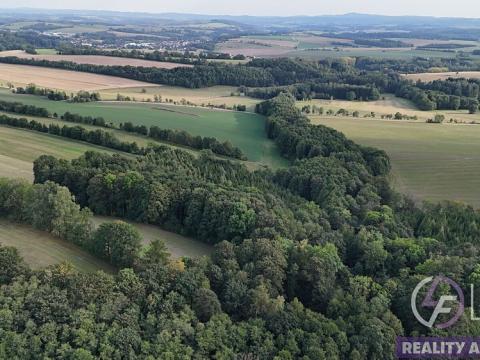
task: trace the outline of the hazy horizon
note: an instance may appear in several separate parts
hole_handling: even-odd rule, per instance
[[[214,15],[218,16],[225,15],[276,16],[299,16],[340,15],[350,13],[358,13],[376,15],[399,16],[423,16],[480,18],[480,2],[473,0],[458,0],[452,10],[451,4],[443,3],[433,0],[405,0],[401,2],[370,0],[360,2],[352,0],[346,0],[334,2],[328,2],[309,0],[299,0],[295,2],[285,1],[265,1],[261,2],[250,0],[246,0],[240,3],[234,3],[215,0],[204,1],[184,0],[180,3],[159,3],[155,0],[140,0],[135,2],[127,1],[104,0],[100,3],[95,0],[84,0],[81,4],[71,0],[42,0],[42,6],[38,6],[38,0],[4,0],[0,6],[0,8],[19,9],[23,8],[69,10],[100,10],[129,12],[168,13],[173,12],[177,13],[192,14]]]

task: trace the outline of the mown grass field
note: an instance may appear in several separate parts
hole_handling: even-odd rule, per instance
[[[41,155],[44,154],[66,159],[72,159],[81,156],[84,152],[94,150],[109,153],[113,153],[105,148],[71,140],[61,138],[56,136],[25,130],[0,126],[0,176],[14,178],[22,177],[28,180],[33,180],[33,171],[32,162]]]
[[[57,54],[57,50],[52,48],[42,48],[38,49],[39,48],[35,49],[38,55],[53,55]]]
[[[312,116],[312,122],[329,126],[342,132],[348,137],[361,144],[372,146],[385,150],[391,158],[393,169],[392,175],[396,189],[411,196],[417,200],[428,200],[435,201],[448,200],[461,201],[480,208],[480,190],[479,186],[480,170],[480,125],[429,124],[422,122],[411,122],[399,120],[360,119],[354,118],[329,118],[321,116]]]
[[[45,232],[36,230],[29,226],[13,223],[0,218],[0,243],[3,245],[16,247],[23,258],[33,269],[41,269],[46,267],[52,265],[67,261],[71,263],[77,270],[85,272],[94,272],[98,270],[103,270],[107,272],[112,272],[115,270],[109,264],[94,257],[75,245],[60,239],[56,238]]]
[[[282,166],[286,163],[279,153],[274,143],[266,138],[264,128],[264,118],[256,114],[229,111],[213,110],[195,107],[154,104],[108,102],[102,102],[78,104],[50,101],[44,97],[12,94],[9,90],[0,90],[0,100],[17,101],[27,104],[48,108],[52,112],[62,114],[67,111],[83,115],[102,116],[109,122],[118,124],[129,121],[136,124],[143,124],[147,126],[156,125],[162,128],[185,130],[193,135],[212,136],[222,141],[229,141],[244,151],[250,161],[259,162],[273,167]]]

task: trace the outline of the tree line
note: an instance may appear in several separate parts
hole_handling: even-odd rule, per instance
[[[118,126],[112,123],[107,123],[103,117],[98,117],[84,116],[67,112],[60,116],[55,113],[53,115],[45,108],[14,102],[0,101],[0,110],[2,111],[32,116],[60,118],[63,121],[120,130],[137,134],[157,140],[201,150],[210,150],[214,153],[223,156],[231,157],[241,160],[247,160],[246,156],[238,147],[234,147],[229,141],[221,142],[213,137],[208,137],[194,136],[185,131],[170,129],[162,129],[156,126],[147,127],[143,125],[135,125],[129,122],[123,123]],[[4,115],[1,116],[0,124],[48,133],[59,136],[66,137],[127,152],[134,154],[145,154],[147,150],[139,147],[136,143],[121,142],[113,134],[101,130],[89,131],[82,127],[78,126],[74,127],[62,126],[52,124],[48,127],[39,121],[15,118]]]
[[[198,54],[188,51],[182,52],[165,50],[161,51],[157,50],[149,52],[134,49],[130,50],[119,49],[111,50],[99,49],[92,47],[85,48],[84,47],[63,46],[57,49],[59,55],[93,55],[117,57],[141,59],[153,61],[198,65],[206,63],[206,60],[245,60],[246,58],[243,54],[232,56],[226,53],[202,52]]]
[[[233,64],[212,63],[190,67],[180,67],[172,69],[164,69],[147,67],[115,66],[83,64],[77,64],[72,62],[40,60],[12,57],[1,57],[0,62],[14,64],[49,67],[123,77],[147,82],[194,88],[222,85],[257,87],[279,86],[290,85],[306,82],[323,83],[332,83],[336,82],[354,85],[367,85],[373,83],[380,88],[386,87],[385,82],[389,81],[388,77],[380,72],[369,74],[355,67],[353,63],[343,59],[335,60],[323,60],[316,62],[308,62],[300,60],[284,59],[254,59],[246,64]]]
[[[3,63],[47,67],[115,76],[148,82],[158,84],[162,84],[192,88],[198,88],[219,85],[225,85],[238,86],[242,85],[251,86],[265,86],[272,85],[274,81],[272,75],[264,69],[255,67],[240,65],[228,65],[211,63],[206,65],[199,65],[192,67],[180,67],[172,69],[164,69],[152,67],[115,66],[84,64],[77,64],[72,62],[26,59],[14,57],[0,57],[0,62]]]
[[[34,84],[30,84],[25,87],[18,87],[13,90],[14,93],[19,94],[26,94],[31,95],[42,96],[46,97],[50,100],[55,101],[63,101],[67,100],[71,102],[78,103],[97,101],[101,100],[100,94],[97,92],[80,91],[75,94],[67,95],[65,91],[55,90],[44,88],[39,88]]]
[[[418,82],[415,85],[411,83],[405,83],[397,88],[395,95],[401,97],[411,100],[419,109],[427,111],[436,110],[457,110],[462,109],[467,110],[472,114],[477,112],[479,108],[479,86],[477,81],[470,82],[464,79],[447,79],[449,80],[436,81],[428,83]]]
[[[356,68],[360,70],[373,71],[385,71],[401,73],[418,73],[429,72],[433,69],[445,69],[442,71],[476,71],[480,70],[480,63],[474,58],[466,56],[461,56],[445,58],[437,57],[419,57],[421,56],[410,59],[385,59],[366,57],[357,57],[355,63]]]
[[[356,100],[372,101],[380,99],[380,92],[375,86],[346,84],[333,82],[329,82],[327,83],[306,83],[283,86],[256,88],[245,88],[244,91],[245,95],[255,98],[262,99],[270,99],[275,97],[282,93],[286,92],[292,94],[297,100],[318,99],[338,99],[351,101]]]
[[[371,47],[390,48],[404,48],[413,47],[413,45],[400,40],[384,39],[386,38],[378,39],[367,39],[364,38],[360,39],[354,39],[354,44],[358,45]]]
[[[115,135],[110,132],[99,129],[95,130],[88,130],[78,125],[74,126],[60,126],[56,124],[49,124],[48,126],[41,122],[34,120],[30,120],[23,118],[17,118],[4,115],[0,115],[0,125],[6,125],[12,127],[20,128],[58,136],[85,142],[104,147],[137,155],[148,153],[148,149],[144,148],[140,148],[136,142],[127,142],[119,140]]]

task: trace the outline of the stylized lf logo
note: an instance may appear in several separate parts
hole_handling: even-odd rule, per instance
[[[440,314],[449,314],[453,308],[444,306],[446,302],[458,301],[459,304],[456,312],[449,321],[435,325],[435,328],[444,329],[454,324],[464,312],[464,295],[460,287],[452,280],[443,276],[438,276],[434,277],[428,277],[419,282],[412,293],[411,302],[412,311],[419,322],[425,326],[431,328]],[[416,303],[417,296],[420,289],[433,280],[433,281],[421,305],[423,307],[435,308],[429,320],[427,321],[419,314]],[[455,289],[457,295],[442,295],[438,301],[434,300],[433,297],[436,289],[440,282],[443,282],[448,284]]]

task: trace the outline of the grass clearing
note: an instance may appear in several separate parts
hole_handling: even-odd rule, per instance
[[[33,269],[40,269],[66,261],[70,262],[77,270],[85,272],[94,272],[98,270],[102,270],[112,273],[115,269],[105,262],[96,258],[77,246],[66,241],[56,238],[49,233],[37,230],[29,226],[21,224],[16,224],[0,218],[0,243],[3,245],[16,247],[23,258]]]
[[[36,49],[37,54],[40,55],[55,55],[57,54],[57,50],[52,48],[39,48],[41,49]]]
[[[125,221],[135,226],[141,234],[143,238],[143,244],[147,245],[153,241],[159,239],[163,241],[167,247],[173,258],[185,257],[198,257],[210,254],[214,247],[194,239],[176,234],[162,229],[157,226],[130,222],[131,221]],[[93,219],[96,226],[98,226],[103,223],[111,221],[118,220],[114,218],[101,216],[95,216]]]
[[[392,173],[395,187],[400,191],[412,196],[415,200],[427,200],[436,201],[447,200],[461,201],[480,208],[480,190],[478,186],[478,180],[480,176],[480,126],[474,125],[431,124],[422,122],[345,118],[328,118],[321,116],[312,116],[312,122],[329,126],[342,132],[348,137],[361,144],[375,147],[385,150],[391,158],[393,169]]]
[[[48,108],[52,112],[62,114],[67,111],[83,115],[100,116],[109,122],[118,124],[128,121],[137,124],[142,124],[147,126],[156,125],[162,128],[185,130],[193,135],[212,136],[221,141],[229,141],[244,151],[250,161],[259,162],[273,167],[284,166],[287,161],[281,157],[275,144],[265,136],[264,119],[261,115],[250,113],[216,110],[194,107],[159,104],[125,103],[112,102],[72,103],[51,101],[43,97],[13,94],[7,90],[0,90],[0,100],[17,101],[27,104]]]
[[[55,237],[47,232],[37,230],[27,225],[14,223],[4,219],[0,219],[0,243],[5,246],[11,246],[16,247],[23,258],[33,269],[42,269],[46,267],[64,262],[70,262],[78,271],[87,272],[93,272],[101,270],[111,273],[115,271],[114,267],[90,254],[76,245]],[[143,245],[147,245],[152,241],[158,239],[164,241],[173,258],[188,257],[197,257],[209,255],[214,250],[212,246],[193,239],[163,230],[156,226],[132,223],[139,231],[143,238]],[[112,218],[94,216],[93,221],[96,227],[102,223],[116,220]]]

